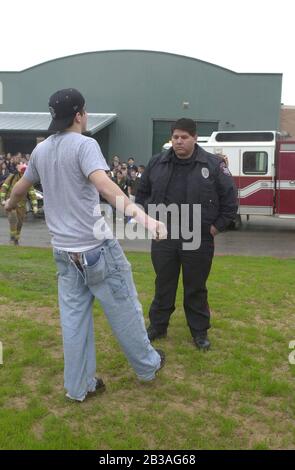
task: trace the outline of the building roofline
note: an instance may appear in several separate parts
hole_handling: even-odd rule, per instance
[[[51,133],[48,129],[51,119],[51,114],[48,112],[0,112],[0,133],[13,133],[32,134],[40,132],[43,133]],[[117,114],[111,113],[88,113],[87,135],[93,135],[109,125],[117,119]],[[28,125],[27,120],[25,125],[24,118],[31,118]],[[8,124],[4,121],[8,117],[9,119]],[[11,123],[11,118],[14,118],[14,124]],[[19,118],[23,118],[20,122]],[[42,121],[40,122],[41,117]]]
[[[27,68],[17,71],[0,71],[0,73],[22,73],[40,66],[65,59],[85,55],[105,53],[131,52],[132,53],[146,53],[159,54],[163,55],[180,57],[186,59],[206,64],[220,69],[231,73],[236,75],[257,76],[257,75],[262,76],[276,75],[281,76],[284,74],[280,73],[261,73],[257,72],[253,73],[243,72],[236,72],[234,71],[207,61],[184,55],[173,53],[161,51],[146,50],[126,49],[118,49],[114,50],[89,51],[60,57],[43,62],[37,64]]]

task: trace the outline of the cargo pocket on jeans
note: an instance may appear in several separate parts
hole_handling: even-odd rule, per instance
[[[113,296],[116,300],[125,299],[129,298],[129,293],[128,289],[127,284],[122,275],[118,273],[113,273],[108,276],[108,283]]]

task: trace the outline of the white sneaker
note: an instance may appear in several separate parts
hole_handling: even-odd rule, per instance
[[[85,400],[86,396],[85,394],[84,397],[80,398],[76,398],[72,397],[68,392],[66,395],[66,399],[67,398],[72,401],[84,402],[83,401]]]

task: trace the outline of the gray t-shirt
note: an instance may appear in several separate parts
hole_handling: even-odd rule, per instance
[[[52,245],[56,248],[69,251],[84,251],[100,244],[110,235],[99,209],[99,194],[88,178],[91,173],[96,170],[105,170],[109,169],[98,144],[93,138],[87,137],[75,132],[63,132],[51,136],[36,146],[32,153],[29,164],[24,176],[33,183],[41,182],[43,189],[45,219],[52,237]]]

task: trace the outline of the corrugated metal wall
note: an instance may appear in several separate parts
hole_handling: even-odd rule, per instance
[[[172,54],[142,51],[108,51],[76,55],[48,62],[20,72],[0,72],[0,80],[3,86],[3,104],[0,104],[0,111],[47,111],[47,103],[49,95],[58,89],[72,86],[77,88],[86,96],[88,112],[117,113],[118,119],[109,127],[109,157],[117,153],[124,161],[131,155],[140,163],[145,163],[151,157],[153,142],[153,120],[174,120],[184,116],[203,121],[218,121],[219,129],[236,130],[248,130],[279,129],[282,74],[238,74],[214,65],[194,59]]]

